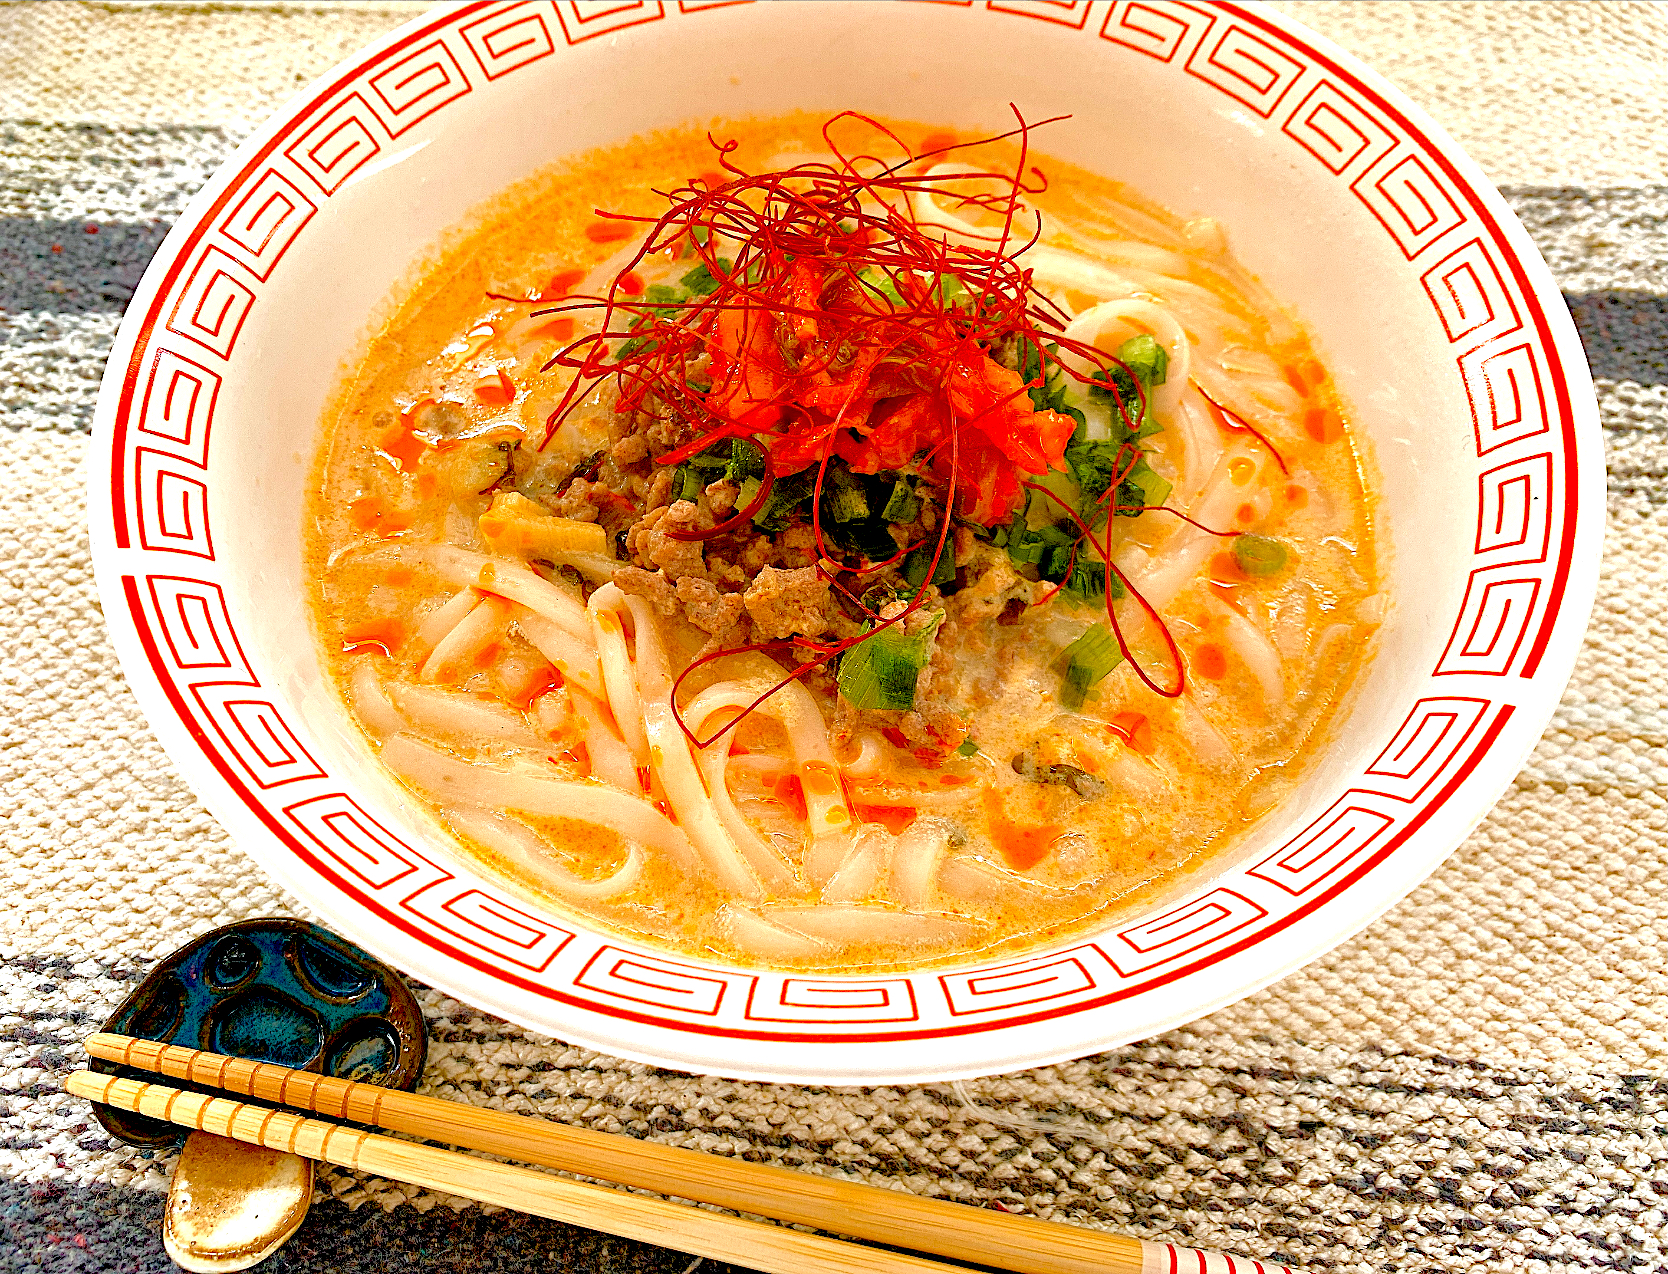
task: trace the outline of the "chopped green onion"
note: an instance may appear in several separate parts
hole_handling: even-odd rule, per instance
[[[639,352],[652,352],[658,345],[658,341],[652,340],[646,337],[633,337],[624,342],[618,349],[615,354],[616,361],[624,360]]]
[[[903,525],[912,524],[920,514],[921,502],[914,494],[909,481],[900,478],[894,485],[892,491],[882,512],[882,517],[885,522]]]
[[[1103,562],[1085,558],[1080,554],[1069,578],[1064,581],[1062,592],[1085,601],[1098,602],[1103,601],[1107,591],[1107,571]],[[1110,583],[1110,595],[1115,600],[1120,600],[1126,596],[1126,589],[1117,575],[1113,573]]]
[[[969,738],[963,741],[955,750],[957,755],[965,757],[970,757],[978,754],[980,751],[979,745]]]
[[[1113,408],[1115,441],[1127,441],[1147,437],[1163,429],[1152,413],[1151,399],[1154,386],[1165,383],[1168,371],[1168,357],[1162,346],[1150,335],[1143,334],[1126,340],[1116,353],[1119,364],[1099,372],[1089,390],[1090,398],[1108,400]],[[1139,422],[1133,418],[1138,405],[1144,403],[1144,410]]]
[[[694,501],[698,500],[706,483],[697,469],[685,463],[674,470],[674,478],[671,496],[673,502],[681,500]]]
[[[866,267],[858,273],[858,278],[863,287],[895,307],[902,307],[904,302],[890,276],[876,267]]]
[[[1064,454],[1072,476],[1079,486],[1082,498],[1080,511],[1086,514],[1093,510],[1114,476],[1124,466],[1120,458],[1124,444],[1105,440],[1069,444]]]
[[[826,515],[836,522],[848,522],[866,519],[870,513],[866,492],[861,484],[845,468],[836,468],[831,464],[828,468],[824,484],[822,507]]]
[[[905,558],[900,572],[911,588],[918,591],[927,581],[927,574],[932,565],[937,546],[936,541],[920,546],[910,552]],[[940,586],[954,579],[956,570],[952,545],[947,539],[930,582],[934,586]]]
[[[1233,552],[1236,563],[1245,574],[1260,577],[1273,575],[1285,567],[1288,560],[1288,552],[1284,545],[1277,540],[1243,532],[1234,539]]]
[[[924,627],[913,635],[903,633],[901,622],[874,632],[872,624],[866,627],[872,634],[847,650],[841,657],[837,683],[840,696],[856,709],[908,710],[913,708],[918,677],[930,658],[935,634],[944,617],[941,611]]]
[[[1147,388],[1165,383],[1167,378],[1168,356],[1164,348],[1149,334],[1140,334],[1125,341],[1119,348],[1117,356]]]
[[[684,294],[677,289],[664,284],[655,283],[647,286],[641,299],[647,303],[662,304],[677,302],[685,299]]]
[[[1008,530],[1006,546],[1010,559],[1015,566],[1036,565],[1043,577],[1057,580],[1064,576],[1071,549],[1077,538],[1054,523],[1033,529],[1026,526],[1020,513]]]
[[[730,453],[724,476],[730,481],[740,484],[749,479],[761,479],[765,471],[764,453],[758,446],[746,439],[737,437],[732,439]]]
[[[1161,506],[1170,493],[1173,484],[1156,473],[1143,457],[1120,486],[1117,503],[1117,513],[1127,516],[1137,516],[1144,508]]]
[[[763,506],[754,516],[753,522],[758,529],[767,533],[774,533],[785,529],[790,524],[793,512],[811,496],[815,471],[806,471],[776,480]],[[748,503],[752,501],[744,483],[743,491]],[[756,486],[751,494],[756,494]]]
[[[708,266],[703,262],[682,276],[680,283],[692,296],[701,297],[709,295],[719,287],[719,281],[712,273]],[[726,258],[718,258],[720,270],[727,275],[732,267],[732,262]]]
[[[1083,706],[1092,688],[1114,670],[1124,660],[1119,646],[1104,623],[1096,623],[1066,648],[1061,657],[1064,667],[1059,697],[1060,705],[1075,712]]]
[[[1072,416],[1080,426],[1084,424],[1082,413],[1064,405],[1068,379],[1057,361],[1044,361],[1042,347],[1027,339],[1020,341],[1018,371],[1022,379],[1030,386],[1027,391],[1035,411],[1051,410],[1064,412]],[[1045,348],[1050,356],[1057,355],[1058,345],[1052,342]],[[1040,384],[1031,386],[1031,382],[1041,380]]]

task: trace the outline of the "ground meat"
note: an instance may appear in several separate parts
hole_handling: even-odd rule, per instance
[[[632,433],[615,443],[609,452],[617,465],[628,465],[636,463],[646,458],[649,451],[647,439],[638,433]]]
[[[677,583],[676,598],[682,603],[689,622],[716,637],[726,635],[744,616],[744,597],[738,593],[721,593],[712,583],[686,576]]]
[[[774,563],[777,556],[776,547],[770,536],[761,534],[751,540],[740,552],[737,558],[737,563],[750,579],[766,566]]]
[[[646,598],[662,616],[670,618],[678,612],[678,596],[663,572],[650,572],[636,567],[626,566],[615,571],[612,582],[625,593]]]
[[[928,764],[942,764],[968,736],[968,722],[946,704],[921,703],[918,694],[917,709],[901,714],[897,727],[918,759]]]
[[[659,467],[649,485],[643,508],[647,511],[667,505],[670,501],[670,495],[674,485],[674,472],[670,468]]]
[[[761,570],[744,596],[745,606],[752,619],[758,636],[764,640],[776,640],[796,634],[815,636],[827,631],[829,622],[823,610],[828,599],[828,583],[813,566],[787,571],[767,566]]]
[[[944,610],[944,604],[941,595],[936,588],[929,586],[921,605],[908,613],[898,626],[904,634],[915,635],[933,624]],[[892,620],[907,610],[910,603],[899,597],[882,605],[877,613],[882,620]],[[937,651],[937,637],[935,632],[931,649]]]
[[[741,489],[736,483],[726,480],[720,480],[705,487],[704,491],[708,505],[715,515],[727,515],[733,511]]]
[[[981,544],[973,551],[966,569],[968,582],[948,600],[949,622],[969,623],[1002,616],[1011,601],[1017,600],[1027,606],[1033,599],[1034,585],[1017,574],[1005,552]]]
[[[682,419],[651,417],[643,432],[653,453],[658,455],[677,448],[692,440],[694,436],[693,427]]]
[[[790,567],[805,567],[815,563],[819,556],[816,546],[816,536],[812,527],[807,525],[793,525],[782,532],[777,543],[783,561]]]
[[[743,590],[757,571],[748,571],[724,558],[716,555],[709,551],[707,557],[707,568],[709,577],[718,585],[726,585],[735,590]]]
[[[550,505],[553,512],[559,516],[585,522],[596,522],[601,514],[598,503],[593,497],[593,487],[599,488],[598,494],[607,489],[600,484],[594,484],[582,478],[576,478],[568,486]]]
[[[641,565],[647,568],[661,567],[668,579],[674,582],[686,576],[704,579],[706,575],[702,542],[672,538],[664,532],[671,530],[707,530],[714,525],[711,515],[690,501],[679,501],[668,507],[652,509],[627,534],[627,547]]]

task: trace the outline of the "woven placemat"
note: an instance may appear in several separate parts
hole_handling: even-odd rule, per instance
[[[1528,765],[1478,832],[1425,885],[1353,941],[1253,997],[1170,1034],[1077,1062],[947,1088],[824,1089],[697,1078],[611,1058],[527,1033],[429,992],[429,1091],[619,1132],[1323,1270],[1668,1269],[1668,672],[1668,7],[1646,4],[1283,4],[1284,8],[1359,54],[1434,113],[1503,188],[1557,273],[1589,351],[1609,446],[1609,531],[1594,623],[1567,695]],[[295,908],[228,839],[186,789],[139,714],[108,645],[89,572],[82,487],[96,384],[124,303],[173,216],[234,145],[300,86],[420,5],[0,4],[0,1041],[0,1271],[170,1269],[156,1234],[168,1164],[111,1142],[60,1081],[83,1058],[76,1043],[162,954],[212,925]],[[331,1171],[303,1232],[264,1269],[685,1270],[689,1258]],[[1052,1127],[1020,1130],[991,1121],[1007,1115]]]

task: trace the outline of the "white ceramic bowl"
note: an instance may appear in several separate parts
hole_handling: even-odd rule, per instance
[[[531,1],[445,6],[383,39],[303,93],[239,150],[191,203],[145,275],[115,343],[98,408],[92,500],[95,559],[107,617],[131,683],[179,767],[242,846],[296,896],[364,947],[456,997],[555,1036],[672,1067],[756,1078],[843,1083],[941,1079],[1042,1064],[1152,1034],[1237,999],[1330,948],[1400,899],[1459,843],[1513,777],[1554,708],[1575,656],[1595,588],[1604,505],[1596,406],[1579,343],[1552,278],[1502,199],[1458,148],[1393,88],[1337,48],[1268,9],[1237,3],[758,4]],[[849,108],[994,132],[1010,124],[1010,100],[1033,118],[1073,112],[1044,139],[1047,152],[1121,179],[1179,213],[1219,216],[1238,255],[1307,323],[1354,412],[1377,472],[1390,611],[1375,660],[1308,779],[1243,848],[1142,917],[1017,961],[904,976],[785,976],[671,959],[532,909],[473,872],[376,767],[325,688],[303,599],[299,522],[322,406],[370,320],[421,253],[493,193],[561,156],[694,118]]]

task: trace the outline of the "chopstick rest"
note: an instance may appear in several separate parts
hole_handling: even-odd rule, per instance
[[[1235,1267],[1227,1258],[1073,1225],[1051,1222],[658,1144],[486,1108],[290,1070],[268,1064],[108,1034],[95,1034],[84,1041],[88,1053],[129,1067],[345,1119],[670,1195],[958,1260],[1029,1274],[1171,1274],[1176,1270],[1226,1273]],[[1283,1267],[1243,1262],[1239,1268],[1282,1274]]]
[[[299,1068],[411,1088],[421,1074],[428,1044],[421,1011],[397,973],[338,936],[318,926],[285,917],[242,921],[204,934],[163,959],[115,1011],[105,1029],[195,1045],[208,1039],[224,1050]],[[163,1218],[163,1247],[176,1264],[196,1274],[227,1274],[263,1261],[292,1236],[307,1215],[313,1192],[314,1163],[296,1154],[250,1147],[203,1131],[192,1131],[174,1168]],[[97,1105],[94,1113],[112,1135],[136,1145],[159,1148],[179,1142],[181,1128]],[[94,1071],[111,1069],[106,1059],[93,1062]]]

